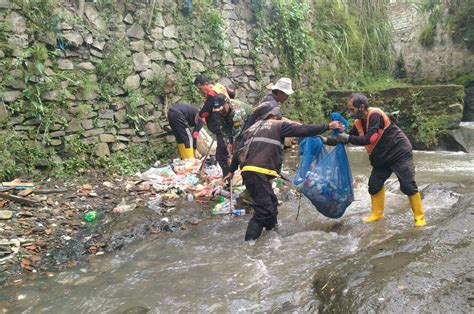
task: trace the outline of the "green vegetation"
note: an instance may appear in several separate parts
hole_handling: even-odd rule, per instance
[[[142,171],[158,160],[165,161],[175,152],[175,144],[165,143],[160,147],[154,148],[149,146],[137,145],[131,145],[125,150],[113,153],[109,156],[100,157],[95,161],[97,162],[96,167],[106,169],[110,174],[121,175],[132,175],[138,171]]]
[[[44,150],[42,147],[31,142],[20,138],[16,131],[10,127],[11,128],[0,130],[0,154],[2,157],[0,160],[0,179],[5,180],[10,180],[19,175],[30,174],[32,173],[38,163],[43,160],[47,160],[53,152],[49,150]]]
[[[449,114],[441,113],[434,115],[428,115],[423,105],[424,96],[422,92],[412,93],[410,101],[412,105],[411,129],[413,129],[415,139],[424,146],[428,148],[437,146],[440,131],[445,130],[450,119]]]
[[[474,51],[474,0],[452,0],[447,2],[449,15],[447,22],[447,28],[453,39],[456,42],[464,44],[466,47],[472,51]]]
[[[429,14],[428,22],[421,31],[419,39],[421,44],[427,47],[431,47],[434,43],[437,26],[442,22],[443,27],[445,27],[453,40],[453,41],[464,45],[473,52],[474,50],[474,0],[452,0],[448,1],[436,0],[423,0],[419,3],[418,7],[421,12],[425,12]],[[442,14],[444,9],[448,11],[447,20],[443,22]]]
[[[29,29],[31,29],[35,35],[43,35],[49,32],[54,32],[60,21],[58,17],[54,15],[55,10],[59,7],[60,0],[11,0],[11,2],[18,6],[22,12],[29,21],[28,25]]]
[[[339,0],[314,0],[308,1],[286,0],[262,1],[252,0],[250,6],[256,18],[257,26],[253,31],[254,47],[251,52],[256,57],[267,51],[275,53],[283,63],[279,74],[295,78],[295,85],[299,97],[291,97],[288,110],[293,113],[290,118],[314,121],[321,118],[320,106],[323,96],[322,91],[333,88],[361,89],[374,80],[384,80],[389,74],[389,68],[392,58],[391,35],[392,28],[388,18],[386,1],[380,0],[349,1]],[[306,80],[310,87],[305,90],[298,90],[299,80]],[[257,57],[255,63],[258,78],[262,70]]]
[[[422,45],[426,47],[431,47],[434,43],[436,32],[437,26],[441,19],[442,13],[442,9],[441,0],[424,0],[418,5],[418,9],[422,12],[429,12],[428,24],[424,26],[420,34],[419,40]]]

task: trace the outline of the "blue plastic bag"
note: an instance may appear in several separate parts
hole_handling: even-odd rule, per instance
[[[311,157],[318,162],[315,167],[308,166],[309,171],[302,168],[302,165],[308,165],[306,160],[310,160],[309,155],[317,149],[316,143],[308,143],[305,146],[300,144],[300,153],[302,160],[296,174],[294,181],[300,191],[307,197],[320,213],[329,218],[340,218],[345,212],[347,208],[354,200],[354,196],[351,170],[345,149],[344,144],[337,144],[334,149],[319,160],[317,159],[319,155]],[[331,120],[337,120],[342,122],[347,129],[348,122],[338,113],[331,113]],[[332,131],[333,135],[337,134],[337,131]],[[303,183],[299,182],[303,179]]]
[[[325,157],[317,165],[307,176],[300,190],[311,202],[320,213],[329,218],[339,218],[344,214],[346,209],[354,201],[354,196],[351,171],[345,148],[343,144],[337,144],[335,148]]]
[[[299,140],[299,146],[300,162],[295,174],[293,181],[294,185],[298,187],[304,182],[307,177],[308,173],[314,169],[321,159],[325,157],[328,153],[320,137],[318,136],[311,137],[305,137]]]

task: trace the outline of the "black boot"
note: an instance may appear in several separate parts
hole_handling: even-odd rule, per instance
[[[275,215],[271,217],[266,219],[264,226],[267,231],[269,231],[275,229],[277,224],[277,215]]]
[[[251,218],[248,224],[248,225],[245,236],[245,241],[249,241],[258,239],[262,233],[263,227],[262,225],[252,218]]]

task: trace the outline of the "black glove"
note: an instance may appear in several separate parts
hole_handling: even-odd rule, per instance
[[[345,133],[340,133],[342,134],[338,134],[335,138],[336,142],[338,143],[347,144],[349,141],[349,134]]]

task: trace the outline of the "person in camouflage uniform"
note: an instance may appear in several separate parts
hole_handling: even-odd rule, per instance
[[[234,141],[240,133],[247,119],[253,112],[253,107],[243,102],[236,99],[226,99],[218,95],[217,94],[215,106],[213,110],[214,113],[219,113],[220,117],[220,121],[221,129],[223,133],[226,146],[230,157],[232,154],[232,148]]]

